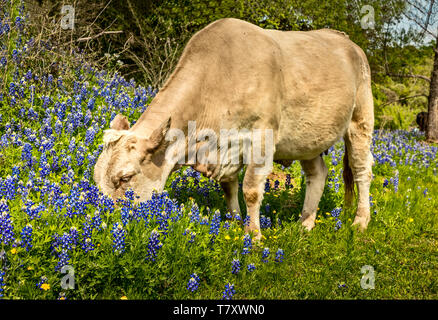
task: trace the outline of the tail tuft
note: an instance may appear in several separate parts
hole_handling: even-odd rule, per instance
[[[343,176],[345,192],[344,201],[344,206],[348,207],[352,206],[353,202],[354,194],[354,183],[353,174],[351,168],[349,164],[348,149],[346,143],[345,146],[345,151],[343,159]]]

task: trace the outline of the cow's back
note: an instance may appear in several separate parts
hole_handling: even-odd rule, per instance
[[[343,135],[350,119],[354,105],[357,88],[369,72],[365,56],[361,50],[345,36],[338,32],[326,30],[303,32],[266,30],[249,23],[236,19],[229,18],[216,21],[194,35],[186,46],[175,70],[156,98],[160,105],[175,104],[172,114],[172,126],[187,129],[187,121],[196,120],[198,129],[207,128],[212,129],[219,133],[219,129],[241,129],[266,128],[273,129],[276,148],[275,159],[306,159],[319,155]]]
[[[369,69],[365,55],[361,49],[340,32],[325,29],[316,31],[298,32],[265,31],[277,41],[282,51],[282,75],[284,83],[284,91],[276,156],[278,158],[310,159],[329,147],[342,137],[349,123],[355,103],[356,93],[360,85],[369,78]]]

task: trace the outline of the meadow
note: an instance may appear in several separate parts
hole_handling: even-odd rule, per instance
[[[116,114],[121,113],[134,123],[154,98],[156,91],[125,79],[116,72],[99,70],[87,62],[82,53],[74,51],[71,63],[56,76],[49,73],[40,74],[25,62],[35,45],[32,37],[26,33],[24,12],[18,8],[11,13],[1,12],[0,31],[0,68],[2,81],[0,103],[0,298],[8,299],[437,299],[438,242],[438,205],[437,146],[425,143],[423,133],[417,130],[375,130],[371,149],[375,160],[370,200],[373,219],[363,234],[351,226],[355,210],[343,208],[342,160],[344,148],[341,140],[323,157],[329,169],[327,183],[319,206],[316,227],[310,232],[305,231],[298,221],[304,198],[305,186],[301,168],[297,160],[288,168],[277,165],[266,183],[261,213],[263,241],[253,242],[243,228],[247,220],[243,198],[240,191],[241,215],[232,217],[226,209],[224,195],[219,185],[186,166],[171,175],[163,193],[154,195],[151,201],[136,203],[134,194],[128,190],[124,199],[114,201],[98,189],[93,180],[93,167],[103,147],[102,136]],[[362,289],[362,266],[372,266],[375,278],[373,289]],[[74,278],[74,288],[65,287],[63,279],[68,274]],[[40,54],[49,56],[52,48],[47,44]]]

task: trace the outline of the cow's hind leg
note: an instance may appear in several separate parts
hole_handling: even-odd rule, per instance
[[[370,148],[372,141],[372,135],[374,123],[373,104],[373,99],[370,86],[362,85],[358,92],[357,104],[354,110],[351,122],[344,137],[348,159],[348,163],[351,168],[353,174],[353,178],[358,190],[358,206],[356,216],[352,225],[358,225],[360,230],[366,229],[370,219],[369,191],[372,177],[372,169],[373,157],[371,153]]]
[[[227,207],[229,211],[233,216],[237,213],[240,214],[240,210],[238,198],[238,192],[239,186],[238,182],[238,178],[237,176],[231,180],[224,182],[220,183],[222,188],[223,188],[227,205]]]
[[[305,174],[306,186],[306,190],[304,203],[302,213],[300,220],[302,224],[307,230],[311,230],[315,224],[316,213],[320,199],[322,195],[328,171],[328,170],[321,156],[319,156],[311,160],[301,160],[300,162],[302,167]]]

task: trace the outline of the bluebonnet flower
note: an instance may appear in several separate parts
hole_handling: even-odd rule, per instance
[[[24,206],[22,209],[27,215],[31,220],[37,219],[41,217],[41,212],[42,212],[47,208],[42,204],[38,204],[40,205],[35,204],[35,202],[28,200],[27,199]]]
[[[239,273],[241,268],[241,264],[240,260],[236,259],[233,259],[232,264],[232,269],[231,273],[233,274],[237,274]]]
[[[225,289],[222,294],[222,300],[231,300],[234,295],[236,292],[233,284],[228,283],[227,285],[226,283]]]
[[[221,219],[219,210],[216,210],[212,218],[212,220],[210,226],[209,234],[211,234],[211,242],[215,242],[214,241],[216,237],[219,233],[220,223]]]
[[[255,263],[251,263],[247,265],[247,268],[248,272],[253,272],[256,268],[254,264]]]
[[[113,236],[113,244],[114,252],[119,253],[123,253],[125,250],[125,246],[126,230],[123,229],[123,225],[119,223],[115,223],[111,232]]]
[[[397,192],[398,190],[398,181],[399,183],[398,177],[398,173],[394,178],[394,191]]]
[[[82,236],[82,241],[81,246],[84,251],[87,252],[94,250],[95,247],[93,242],[92,241],[91,237],[92,237],[93,226],[91,222],[89,217],[87,217],[85,222],[83,223]]]
[[[76,146],[76,142],[74,136],[70,141],[68,148],[68,149],[70,153],[73,153],[74,149],[75,151]]]
[[[70,257],[68,253],[68,250],[64,249],[61,249],[61,251],[58,255],[59,260],[57,265],[55,268],[55,270],[61,270],[63,266],[68,265],[69,265]]]
[[[190,276],[190,278],[187,284],[187,290],[188,290],[192,292],[196,291],[199,287],[199,283],[200,279],[198,275],[196,273],[192,273]]]
[[[32,167],[33,163],[32,154],[32,148],[31,144],[27,143],[26,142],[23,146],[21,157],[21,158],[26,164],[29,168]]]
[[[336,222],[335,226],[335,230],[337,230],[341,228],[342,224],[341,220],[337,219]]]
[[[160,230],[164,238],[167,235],[168,231],[170,214],[169,214],[165,211],[160,211],[162,212],[156,215],[156,220],[158,224],[158,230]]]
[[[57,298],[57,300],[67,300],[67,298],[65,292],[60,292]]]
[[[261,215],[260,218],[260,225],[261,229],[263,229],[270,228],[272,225],[271,218],[269,217],[267,217],[263,215]]]
[[[2,56],[0,60],[0,67],[3,67],[7,65],[7,58],[4,56]]]
[[[48,175],[50,174],[51,170],[50,171],[50,166],[47,160],[45,153],[43,152],[40,157],[39,166],[40,174],[42,178],[44,178]]]
[[[200,219],[200,214],[198,205],[195,203],[194,205],[193,203],[191,210],[189,214],[190,218],[190,222],[193,223],[199,223]]]
[[[290,174],[286,174],[285,187],[288,189],[293,188],[293,186],[291,182],[291,176]]]
[[[56,120],[55,127],[55,133],[59,136],[61,135],[63,126],[61,121],[58,120],[60,119]]]
[[[24,76],[26,80],[31,80],[32,78],[32,70],[31,72],[30,68]]]
[[[331,216],[335,218],[338,218],[342,210],[342,208],[334,208],[331,212]]]
[[[268,261],[268,259],[267,259],[270,254],[270,252],[269,248],[264,248],[262,255],[262,262],[267,263]]]
[[[28,251],[33,247],[32,242],[33,230],[32,225],[29,224],[24,227],[23,228],[21,232],[21,246],[27,250],[25,251]]]
[[[245,255],[250,253],[251,252],[252,244],[252,240],[250,235],[248,234],[247,233],[244,237],[243,242],[243,247],[242,254]]]
[[[93,110],[94,108],[95,102],[95,98],[93,97],[91,97],[88,102],[87,105],[87,107],[89,110]]]
[[[284,257],[284,253],[283,249],[281,249],[279,248],[276,253],[275,260],[277,262],[283,262]]]
[[[0,244],[3,243],[4,245],[8,245],[10,243],[14,241],[14,232],[11,218],[9,213],[9,209],[7,203],[5,199],[1,199],[0,202]]]
[[[41,290],[43,290],[42,285],[48,282],[46,281],[48,280],[47,277],[43,276],[40,279],[40,280],[36,285],[37,288]]]
[[[5,272],[0,269],[0,297],[1,299],[4,295],[3,293],[4,291],[5,285],[6,285],[4,280]]]
[[[2,243],[5,245],[10,244],[8,243],[13,242],[14,238],[14,233],[12,223],[10,216],[8,212],[2,212],[0,215],[0,243]]]
[[[151,261],[155,262],[157,254],[157,252],[162,246],[162,244],[159,239],[159,233],[155,230],[153,230],[149,238],[148,247],[147,245],[148,250],[146,259]]]
[[[269,192],[270,190],[270,180],[268,179],[266,179],[264,190],[264,192]]]
[[[19,16],[18,15],[15,19],[15,25],[20,31],[24,28],[23,19],[24,21],[23,17]]]
[[[196,233],[194,232],[190,232],[190,236],[191,236],[189,241],[187,242],[189,243],[193,243],[195,239],[196,235]]]
[[[341,220],[339,218],[340,214],[342,210],[341,208],[334,208],[331,212],[331,216],[334,217],[336,222],[335,227],[335,231],[341,228],[342,224]]]
[[[394,190],[397,194],[398,190],[399,182],[399,178],[398,171],[396,171],[396,173],[394,177],[392,183],[393,181],[394,188]]]
[[[90,127],[86,132],[85,141],[85,145],[88,146],[92,144],[94,140],[96,132],[94,128],[92,127]]]

